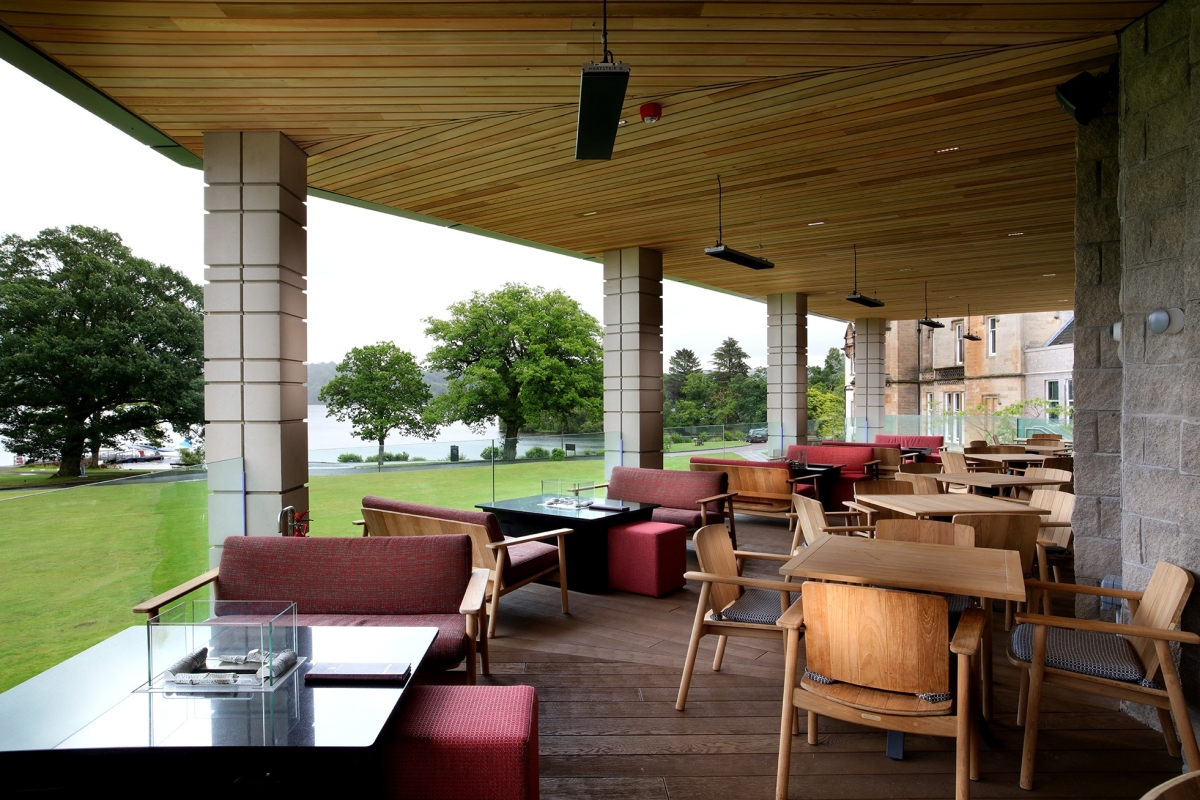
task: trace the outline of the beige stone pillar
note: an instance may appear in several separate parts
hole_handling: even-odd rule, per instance
[[[885,319],[864,318],[855,320],[854,337],[854,379],[853,412],[855,431],[855,441],[864,442],[872,441],[877,433],[883,432],[885,417],[884,401],[886,376],[884,367],[885,353]]]
[[[662,301],[662,254],[656,251],[642,248],[628,248],[604,253],[604,389],[605,475],[616,465],[662,469],[663,406]]]
[[[786,453],[788,445],[807,443],[807,296],[799,293],[769,294],[767,300],[768,323],[767,410],[768,449]]]
[[[209,530],[212,560],[220,559],[220,545],[228,535],[276,535],[278,513],[284,505],[308,510],[306,395],[306,206],[307,170],[305,153],[280,132],[219,132],[204,134],[205,210],[205,257],[206,454],[210,469]],[[236,459],[241,459],[245,468],[239,472]]]

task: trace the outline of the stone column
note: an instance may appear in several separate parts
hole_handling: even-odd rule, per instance
[[[855,428],[855,441],[868,442],[884,429],[885,411],[885,319],[864,318],[855,320],[854,335],[854,380],[853,413]]]
[[[306,154],[279,132],[220,132],[205,134],[205,261],[206,453],[210,468],[209,531],[213,564],[219,559],[221,544],[228,535],[275,535],[279,510],[288,504],[303,512],[309,508],[307,483],[306,362]],[[243,459],[244,472],[222,465],[235,459]]]
[[[1075,294],[1074,379],[1075,401],[1073,421],[1075,510],[1073,516],[1076,581],[1097,587],[1106,575],[1121,573],[1121,444],[1122,366],[1112,325],[1121,321],[1120,304],[1122,265],[1120,218],[1117,205],[1118,185],[1118,124],[1115,100],[1104,114],[1077,128],[1075,243]],[[1076,614],[1086,619],[1099,617],[1099,598],[1079,594],[1076,598]]]
[[[627,248],[604,253],[604,389],[605,475],[616,465],[662,469],[663,464],[662,447],[663,432],[662,255],[657,251],[641,248]]]
[[[799,293],[769,294],[767,298],[768,326],[768,367],[767,421],[769,449],[786,453],[788,444],[806,444],[808,427],[807,414],[807,296]]]

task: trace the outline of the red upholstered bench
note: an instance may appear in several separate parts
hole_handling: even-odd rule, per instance
[[[686,544],[686,530],[683,525],[645,521],[615,526],[608,531],[608,584],[613,589],[654,597],[660,597],[684,586],[686,581],[683,575],[687,571]]]
[[[399,711],[384,734],[382,754],[384,796],[393,800],[539,800],[538,701],[535,689],[529,686],[429,686],[411,686],[406,692]]]

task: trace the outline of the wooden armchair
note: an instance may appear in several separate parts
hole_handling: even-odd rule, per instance
[[[905,462],[898,467],[898,472],[902,474],[936,474],[942,472],[942,464],[935,462]]]
[[[1170,714],[1175,716],[1186,762],[1192,773],[1200,769],[1200,754],[1170,646],[1171,642],[1200,645],[1200,635],[1176,629],[1195,582],[1190,572],[1167,562],[1158,562],[1144,593],[1092,587],[1025,581],[1031,594],[1053,587],[1058,591],[1123,598],[1131,604],[1131,625],[1035,614],[1019,614],[1008,652],[1010,662],[1022,670],[1017,720],[1025,729],[1020,785],[1026,790],[1033,787],[1042,685],[1049,684],[1071,690],[1149,705],[1157,710],[1168,752],[1174,757],[1181,755]]]
[[[786,630],[785,680],[776,791],[777,800],[787,799],[790,768],[792,721],[796,709],[807,710],[807,743],[818,745],[818,720],[821,715],[869,727],[956,738],[956,799],[969,799],[970,782],[979,775],[977,718],[972,714],[972,686],[985,618],[981,609],[966,609],[951,640],[947,600],[940,596],[864,586],[806,581],[802,586],[805,602],[792,607],[777,623]],[[807,662],[797,687],[800,629],[805,628]],[[957,687],[951,688],[950,659],[957,656]]]
[[[1140,798],[1140,800],[1200,800],[1200,772],[1191,772],[1170,780],[1152,789]]]
[[[719,636],[713,663],[713,671],[719,672],[728,636],[776,639],[782,634],[775,622],[788,607],[799,604],[798,585],[787,581],[743,577],[740,572],[745,561],[752,558],[786,563],[791,555],[736,551],[724,525],[714,524],[698,530],[693,537],[701,572],[687,572],[685,578],[702,582],[701,589],[675,709],[684,711],[700,640],[707,635]]]
[[[1075,495],[1051,489],[1037,489],[1032,492],[1030,503],[1033,508],[1047,509],[1050,513],[1042,518],[1036,552],[1040,580],[1049,581],[1051,569],[1054,582],[1061,582],[1060,565],[1072,561],[1071,547],[1073,535],[1072,518],[1075,501]],[[1046,613],[1053,613],[1048,605]]]
[[[876,523],[875,538],[889,540],[967,547],[975,547],[975,529],[966,525],[923,519],[903,518],[905,519],[881,519]]]
[[[923,474],[900,472],[895,477],[895,481],[904,481],[913,484],[914,494],[943,494],[947,492],[945,483],[936,479],[928,474]]]
[[[859,511],[827,512],[819,501],[806,497],[797,495],[793,497],[793,512],[789,514],[789,527],[794,520],[796,525],[790,552],[795,555],[801,545],[801,535],[805,546],[811,545],[823,535],[836,534],[853,534],[865,536],[869,538],[874,530],[872,526],[863,524],[859,521],[865,516]],[[840,517],[843,525],[831,525],[828,517]],[[847,524],[851,519],[855,520],[853,524]]]
[[[944,449],[940,453],[944,472],[949,473],[988,472],[1003,472],[1002,468],[997,465],[980,465],[974,464],[968,465],[965,454]],[[962,487],[962,491],[967,491],[966,487]]]
[[[474,567],[488,571],[489,577],[486,590],[488,605],[487,638],[494,638],[500,597],[536,580],[556,580],[560,586],[562,613],[569,613],[565,536],[573,531],[565,528],[509,539],[498,537],[486,525],[363,507],[362,511],[367,535],[373,536],[432,536],[454,534],[464,534],[471,537]],[[557,539],[557,554],[541,551],[528,560],[515,558],[516,548],[548,539]]]
[[[854,494],[856,501],[846,502],[847,507],[864,515],[866,524],[873,525],[877,519],[901,517],[897,512],[889,510],[883,510],[857,503],[857,498],[862,495],[906,495],[915,494],[915,485],[907,480],[880,480],[878,481],[861,481],[854,484]]]

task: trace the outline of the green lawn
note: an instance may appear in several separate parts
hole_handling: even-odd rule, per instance
[[[0,501],[0,692],[125,628],[145,620],[129,611],[133,605],[208,569],[206,481],[157,484],[92,486]],[[417,469],[313,477],[309,482],[313,536],[356,536],[361,531],[351,524],[359,515],[362,496],[372,494],[467,510],[493,498],[493,471],[489,463],[464,467]],[[509,498],[538,493],[542,478],[603,481],[602,459],[495,464],[495,498]],[[689,455],[665,457],[665,468],[687,470]]]
[[[0,490],[15,489],[42,489],[93,483],[145,474],[147,470],[91,469],[86,478],[63,478],[55,477],[58,468],[54,466],[35,466],[33,467],[18,467],[0,468]]]

